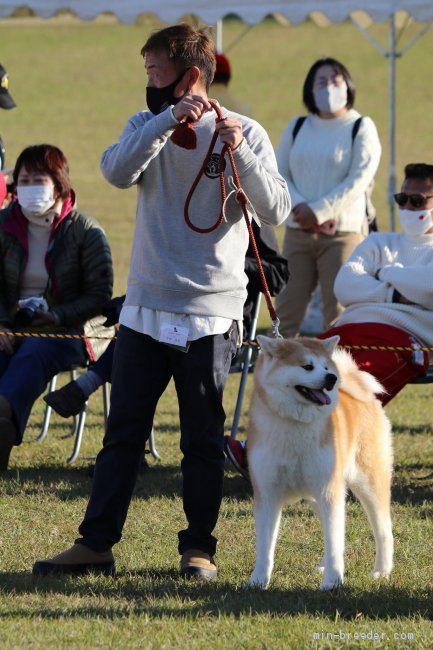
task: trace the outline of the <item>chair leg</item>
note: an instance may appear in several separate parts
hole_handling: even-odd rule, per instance
[[[153,427],[149,438],[149,449],[153,457],[157,460],[161,460],[161,458],[157,450],[155,444],[154,433],[154,429]]]
[[[248,347],[245,352],[241,377],[236,403],[230,436],[233,438],[236,438],[240,419],[242,410],[242,405],[248,377],[252,355],[253,351],[251,347]]]
[[[40,432],[35,441],[41,442],[44,440],[48,432],[51,417],[52,409],[47,403],[45,407],[43,422]],[[55,390],[57,381],[57,375],[54,375],[49,383],[49,387],[48,392],[51,392]]]
[[[78,458],[82,441],[84,429],[86,418],[87,413],[88,401],[86,401],[80,413],[77,417],[77,422],[74,437],[74,444],[73,449],[71,454],[67,460],[68,464],[71,464]]]
[[[243,357],[240,383],[236,402],[235,411],[232,424],[230,436],[236,439],[242,409],[242,405],[248,377],[248,374],[251,370],[250,366],[254,349],[249,345],[245,351]],[[249,339],[251,342],[255,339],[258,320],[260,310],[261,298],[262,294],[260,292],[256,298],[255,304],[253,310],[250,329],[248,333]]]
[[[105,382],[102,387],[103,395],[104,420],[104,425],[106,426],[110,408],[110,384],[107,382]]]

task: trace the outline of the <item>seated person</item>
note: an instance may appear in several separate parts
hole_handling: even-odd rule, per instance
[[[345,310],[332,328],[321,334],[319,338],[326,338],[336,335],[340,337],[339,345],[348,347],[358,366],[374,375],[383,386],[385,392],[377,396],[384,406],[408,383],[426,372],[428,365],[428,353],[420,348],[433,346],[433,289],[430,275],[433,271],[433,164],[416,163],[405,166],[405,178],[400,192],[394,195],[398,207],[402,233],[371,233],[356,249],[340,270],[335,280],[335,293]],[[247,474],[245,447],[241,441],[229,439],[225,443],[228,455],[243,475]],[[372,346],[387,346],[391,350],[375,350]]]
[[[49,393],[43,398],[58,414],[65,418],[78,414],[92,393],[105,383],[111,381],[111,371],[115,345],[114,339],[102,355],[91,367],[88,371],[58,390]],[[254,221],[252,226],[264,273],[271,295],[276,296],[285,285],[289,276],[286,260],[279,253],[277,240],[273,228],[265,223],[260,229]],[[261,279],[252,247],[250,242],[245,259],[245,272],[248,277],[247,296],[243,311],[243,334],[245,340],[248,336],[251,325],[253,307],[258,294],[263,290]],[[112,300],[102,312],[107,318],[104,325],[111,326],[118,322],[122,305],[125,295]]]
[[[75,196],[70,184],[68,162],[60,149],[51,145],[43,144],[26,147],[18,157],[13,174],[17,196],[0,215],[0,470],[7,469],[12,446],[20,444],[33,403],[54,375],[75,365],[83,365],[92,353],[91,347],[80,338],[54,338],[16,337],[13,332],[54,332],[66,334],[83,334],[86,321],[100,313],[103,306],[111,296],[113,280],[111,251],[103,230],[92,218],[75,209]]]

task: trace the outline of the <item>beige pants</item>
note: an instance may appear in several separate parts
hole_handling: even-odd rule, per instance
[[[312,294],[316,286],[320,285],[323,307],[324,330],[328,329],[333,321],[342,313],[343,309],[335,297],[333,288],[336,275],[341,266],[348,258],[359,243],[365,238],[362,233],[338,232],[333,236],[317,233],[313,234],[292,228],[286,228],[282,254],[287,258],[290,272],[290,278],[286,286],[276,299],[276,306],[277,314],[280,320],[280,332],[285,337],[292,337],[298,333]]]

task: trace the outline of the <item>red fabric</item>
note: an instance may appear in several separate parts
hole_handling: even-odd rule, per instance
[[[406,384],[427,371],[428,365],[428,352],[422,352],[423,360],[420,366],[414,362],[412,350],[390,350],[356,349],[349,347],[349,351],[360,369],[371,373],[382,385],[387,392],[377,396],[383,405],[387,404]],[[340,335],[339,346],[371,346],[410,347],[422,344],[409,333],[396,327],[377,323],[354,323],[333,327],[322,334],[317,338],[328,338],[335,335]]]
[[[3,173],[0,173],[0,209],[3,203],[3,202],[6,197],[7,193],[7,189],[5,179]]]
[[[229,74],[231,73],[231,69],[229,61],[225,55],[221,53],[217,53],[215,54],[216,64],[216,70],[215,74]]]

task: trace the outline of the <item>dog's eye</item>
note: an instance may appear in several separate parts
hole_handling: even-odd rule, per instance
[[[307,364],[301,367],[307,371],[311,371],[315,369],[314,368],[313,364]]]

